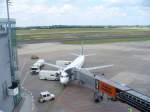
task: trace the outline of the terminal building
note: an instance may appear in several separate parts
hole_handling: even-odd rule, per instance
[[[6,19],[0,19],[0,111],[5,112],[12,112],[17,105],[18,105],[21,100],[20,87],[20,82],[18,76],[19,75],[18,68],[17,50],[16,41],[16,37],[15,20],[10,19],[9,21]]]

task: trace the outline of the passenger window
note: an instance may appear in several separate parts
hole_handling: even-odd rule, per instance
[[[48,93],[47,96],[50,96]]]
[[[139,98],[137,101],[140,102]]]
[[[142,101],[141,102],[142,104],[146,104]]]
[[[46,95],[43,95],[43,97],[46,97]]]

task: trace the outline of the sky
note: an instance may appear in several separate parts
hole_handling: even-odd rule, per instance
[[[10,13],[11,17],[16,19],[16,22],[17,26],[38,26],[47,25],[45,26],[52,25],[150,25],[150,0],[10,0],[11,2],[10,9]],[[0,0],[0,18],[2,18],[6,17],[6,9],[5,0]]]

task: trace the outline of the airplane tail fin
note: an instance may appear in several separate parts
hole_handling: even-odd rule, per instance
[[[70,54],[76,56],[84,55],[84,51],[83,42],[81,42],[81,45],[80,54],[72,53]]]
[[[92,56],[97,54],[86,54],[84,53],[84,49],[83,42],[81,42],[81,55],[83,55],[87,57],[88,56]]]
[[[87,57],[88,56],[92,56],[97,54],[86,54],[84,53],[84,49],[83,42],[81,42],[81,49],[80,54],[72,53],[71,54],[71,55],[78,56],[83,55]]]
[[[84,51],[83,42],[81,42],[81,55],[84,55]]]

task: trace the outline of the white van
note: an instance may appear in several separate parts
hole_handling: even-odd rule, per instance
[[[53,71],[45,70],[41,70],[39,73],[39,79],[44,80],[59,80],[58,73],[58,71]]]

